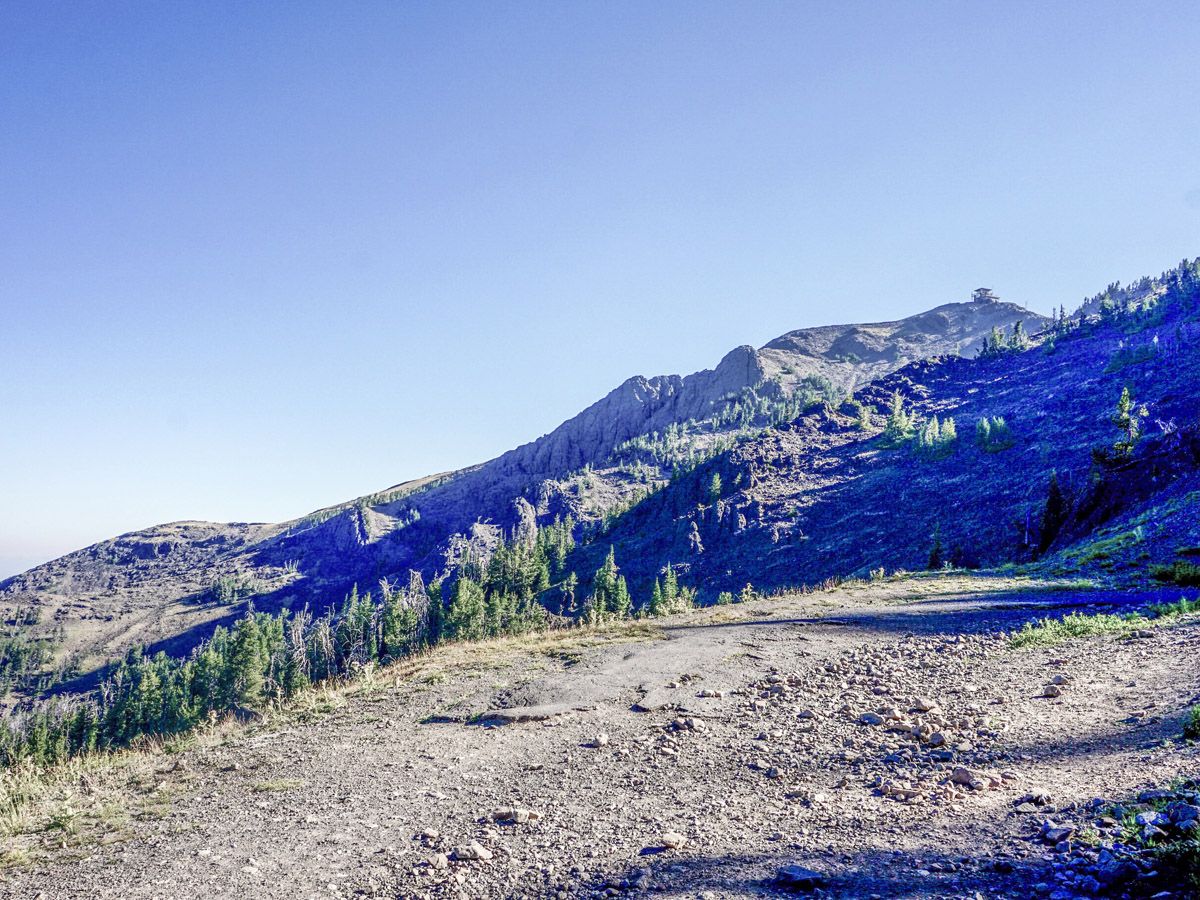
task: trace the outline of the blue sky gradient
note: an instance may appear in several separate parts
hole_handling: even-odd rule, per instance
[[[13,2],[0,9],[0,577],[113,534],[176,518],[276,521],[423,474],[480,461],[547,431],[631,375],[709,368],[730,348],[807,325],[895,318],[968,295],[980,283],[1041,312],[1200,253],[1200,129],[1195,128],[1200,14],[1191,3],[544,3],[236,3],[166,4]]]

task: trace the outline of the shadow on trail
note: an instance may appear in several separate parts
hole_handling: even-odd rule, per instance
[[[1009,859],[997,869],[991,860],[948,853],[942,848],[926,844],[908,853],[872,848],[850,855],[832,855],[792,849],[781,843],[777,853],[704,855],[702,850],[663,851],[651,846],[630,866],[599,873],[588,884],[597,891],[612,888],[623,891],[647,888],[663,898],[694,898],[708,891],[724,897],[779,897],[812,896],[862,898],[874,895],[891,898],[971,896],[978,892],[985,896],[1028,896],[1033,883],[1041,879],[1041,864]],[[776,879],[780,868],[796,865],[819,874],[824,879],[819,891],[797,890]]]
[[[980,594],[961,594],[897,603],[879,603],[841,609],[832,616],[783,617],[763,616],[729,621],[669,624],[664,626],[666,633],[744,628],[801,626],[810,628],[831,627],[849,627],[880,633],[956,635],[1008,629],[1059,612],[1066,614],[1080,609],[1110,612],[1132,611],[1150,604],[1179,600],[1180,590],[1144,591],[1098,591],[1074,592],[1014,590]]]

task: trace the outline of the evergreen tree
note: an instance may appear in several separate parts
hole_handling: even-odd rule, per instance
[[[428,589],[427,618],[426,632],[428,641],[431,646],[437,645],[443,640],[445,628],[445,609],[442,590],[442,583],[438,581],[431,584]]]
[[[593,588],[588,617],[593,621],[600,621],[611,616],[626,617],[631,613],[632,604],[625,578],[620,575],[615,560],[615,550],[611,546],[606,559],[593,578]]]
[[[228,673],[229,695],[235,704],[250,707],[256,706],[262,698],[264,662],[257,618],[252,612],[237,622],[231,634]]]
[[[884,431],[884,437],[886,442],[893,445],[898,445],[910,439],[913,434],[913,424],[909,414],[905,411],[902,397],[898,391],[893,394],[890,411]]]
[[[978,420],[976,428],[976,442],[980,448],[986,450],[990,444],[990,423],[989,419],[985,417]]]
[[[1019,319],[1014,325],[1013,332],[1008,343],[1008,348],[1015,351],[1022,351],[1027,349],[1029,345],[1028,335],[1025,331],[1023,321]]]
[[[1013,446],[1015,442],[1012,432],[1005,419],[997,416],[978,420],[976,428],[976,442],[983,451],[990,453],[1000,452]]]
[[[949,417],[942,423],[941,434],[941,440],[944,445],[949,445],[955,443],[958,439],[955,420],[953,417]]]
[[[710,505],[715,503],[722,497],[722,482],[719,472],[714,472],[710,480],[707,490],[707,498]]]
[[[445,630],[450,640],[473,640],[483,638],[487,633],[488,629],[486,601],[482,587],[470,578],[460,575],[455,584],[449,609],[446,616]]]
[[[859,430],[864,431],[869,430],[872,424],[871,419],[872,408],[868,405],[864,403],[859,403],[857,413],[858,411],[856,426]]]
[[[1043,513],[1039,539],[1039,552],[1043,553],[1050,547],[1066,520],[1067,514],[1067,500],[1061,488],[1056,471],[1052,471],[1050,477],[1045,508]]]
[[[1147,416],[1148,412],[1145,406],[1137,406],[1127,385],[1123,390],[1118,402],[1117,408],[1111,420],[1121,432],[1121,436],[1115,444],[1113,449],[1119,458],[1128,458],[1132,453],[1141,433],[1141,419]]]
[[[1008,348],[1008,343],[1005,339],[1002,331],[999,327],[994,325],[989,334],[985,336],[983,344],[979,352],[979,356],[983,357],[990,356],[1002,353]]]
[[[561,591],[562,595],[561,606],[562,613],[567,616],[572,617],[576,616],[579,610],[577,598],[578,578],[572,570],[567,576],[562,584]]]
[[[663,614],[664,606],[664,601],[662,587],[659,579],[656,578],[652,589],[651,598],[648,607],[648,611],[651,616],[659,616]]]
[[[933,535],[933,543],[930,552],[927,567],[930,570],[940,570],[943,566],[943,552],[940,531],[940,526],[935,527]]]
[[[619,575],[617,578],[612,601],[612,612],[615,618],[627,618],[631,615],[632,609],[632,601],[624,575]]]

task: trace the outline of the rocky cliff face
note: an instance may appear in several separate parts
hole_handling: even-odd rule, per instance
[[[766,369],[757,352],[751,346],[741,346],[729,352],[713,370],[706,370],[684,377],[673,375],[651,377],[635,376],[549,434],[504,454],[479,472],[485,477],[518,473],[542,478],[563,474],[583,466],[602,462],[617,445],[636,436],[664,430],[672,423],[707,418],[724,398],[762,384],[766,378]]]

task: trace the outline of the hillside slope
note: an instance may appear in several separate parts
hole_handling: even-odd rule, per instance
[[[817,409],[705,463],[622,516],[600,546],[581,547],[572,563],[579,572],[595,570],[610,545],[635,592],[644,595],[667,561],[689,582],[710,590],[738,590],[750,579],[758,587],[775,588],[882,570],[925,569],[936,543],[945,563],[975,567],[1034,560],[1040,550],[1064,548],[1071,538],[1084,541],[1111,517],[1144,515],[1148,505],[1171,503],[1172,518],[1154,522],[1129,541],[1137,546],[1125,569],[1143,578],[1150,563],[1170,563],[1177,549],[1200,544],[1200,322],[1173,321],[1158,327],[1101,326],[1026,350],[977,359],[954,358],[916,362],[864,388],[855,398],[876,412],[862,429],[856,408]],[[919,423],[954,418],[959,439],[941,450],[923,454],[914,440],[892,448],[882,437],[886,411],[896,394]],[[1130,459],[1097,467],[1092,450],[1112,446],[1121,435],[1111,419],[1124,387],[1146,408],[1146,436]],[[1052,471],[1077,514],[1054,535],[1043,535],[1042,520]],[[1005,419],[1007,441],[984,448],[975,440],[978,421]],[[709,487],[715,474],[721,479],[722,495],[714,500]],[[1066,553],[1060,567],[1068,570],[1077,553]]]
[[[547,435],[481,465],[410,482],[282,524],[172,523],[121,536],[67,555],[0,584],[0,606],[11,625],[40,638],[47,650],[43,673],[57,669],[67,677],[90,672],[135,644],[182,653],[219,624],[233,621],[251,598],[258,609],[270,611],[310,604],[318,609],[338,600],[356,583],[369,588],[385,576],[402,582],[413,569],[432,579],[451,573],[465,555],[487,556],[506,530],[524,519],[544,523],[565,517],[588,527],[666,483],[676,468],[689,465],[856,385],[927,355],[973,352],[990,332],[1022,320],[1033,331],[1048,321],[1015,304],[990,301],[951,304],[896,322],[814,328],[791,332],[757,350],[744,345],[728,353],[715,368],[686,376],[634,377]],[[56,676],[46,674],[37,682],[44,686]],[[666,452],[644,450],[670,443]]]

